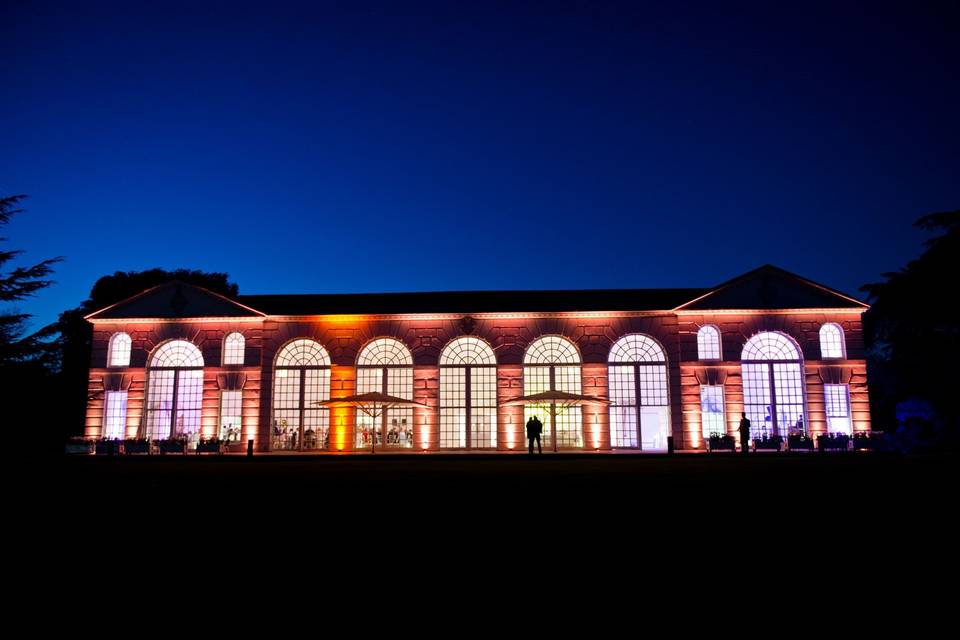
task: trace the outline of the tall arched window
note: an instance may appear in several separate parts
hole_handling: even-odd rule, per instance
[[[543,336],[529,345],[524,356],[524,396],[551,390],[582,394],[580,356],[574,344],[567,339],[559,336]],[[578,448],[583,446],[581,407],[571,407],[561,410],[549,404],[529,406],[525,408],[524,422],[535,415],[542,420],[547,447],[558,448]],[[555,415],[556,425],[552,424],[551,415]]]
[[[330,381],[330,359],[326,350],[318,343],[309,339],[296,339],[284,346],[277,355],[274,368],[272,439],[272,449],[277,450],[323,449],[328,447],[329,425],[329,408],[315,404],[329,399]]]
[[[107,367],[125,367],[129,366],[132,346],[132,341],[129,335],[123,332],[119,332],[112,335],[108,344],[108,352]]]
[[[717,327],[710,325],[705,325],[698,330],[697,340],[698,344],[698,359],[703,360],[722,360],[720,332]]]
[[[229,334],[224,338],[222,364],[225,365],[243,365],[245,358],[245,341],[244,336],[240,333],[234,332]]]
[[[367,344],[360,352],[357,362],[357,393],[379,392],[409,400],[413,400],[413,360],[409,349],[401,342],[393,338],[378,338]],[[377,446],[408,448],[413,447],[413,410],[409,406],[386,410],[376,421],[361,412],[357,411],[356,448],[370,447],[375,437]]]
[[[149,362],[146,422],[146,435],[147,439],[187,438],[194,441],[199,437],[203,388],[203,358],[199,348],[187,340],[171,340],[158,347]]]
[[[744,411],[751,422],[751,438],[774,435],[785,437],[793,433],[805,433],[804,400],[804,390],[801,353],[795,343],[785,335],[777,332],[762,332],[753,336],[745,345],[741,356],[742,378],[744,397]]]
[[[837,323],[825,323],[820,329],[819,334],[820,338],[821,356],[823,359],[836,358],[840,359],[845,358],[845,342],[842,328]]]
[[[495,355],[492,348],[480,338],[465,336],[454,340],[445,347],[440,357],[440,448],[496,448],[497,402],[497,372]]]
[[[611,404],[610,410],[611,440],[612,447],[630,447],[648,451],[666,451],[670,427],[666,358],[663,350],[657,342],[648,336],[640,334],[632,334],[623,337],[614,344],[609,355],[608,375]]]

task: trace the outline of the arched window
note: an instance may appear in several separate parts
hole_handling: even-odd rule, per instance
[[[529,345],[524,356],[524,396],[552,390],[582,394],[580,355],[572,342],[560,336],[543,336]],[[550,404],[526,406],[524,422],[536,414],[544,426],[543,436],[547,445],[555,450],[562,448],[578,448],[583,446],[581,411],[580,407],[559,408]],[[555,416],[555,429],[550,416]]]
[[[413,360],[409,349],[401,342],[393,338],[379,338],[370,342],[361,350],[357,360],[357,393],[379,392],[409,400],[413,400]],[[370,448],[375,437],[377,446],[385,446],[397,448],[411,448],[413,444],[413,411],[411,407],[390,408],[375,420],[357,411],[356,448]]]
[[[497,372],[495,355],[492,348],[484,341],[476,337],[464,336],[454,340],[445,347],[440,356],[440,448],[496,448],[497,402]]]
[[[132,341],[129,335],[123,332],[119,332],[112,335],[108,344],[108,352],[107,367],[125,367],[129,366],[132,346]]]
[[[609,358],[608,375],[611,404],[610,410],[611,442],[613,447],[630,447],[650,451],[666,451],[670,427],[666,356],[657,342],[648,336],[640,334],[631,334],[621,338],[612,347]]]
[[[274,367],[273,410],[271,449],[278,450],[326,449],[329,443],[329,408],[315,404],[329,399],[330,381],[330,359],[326,350],[318,343],[310,339],[296,339],[285,345],[277,354]]]
[[[146,421],[146,438],[151,439],[186,438],[194,442],[199,438],[203,389],[203,358],[199,348],[187,340],[172,340],[162,344],[155,351],[149,363],[147,376],[148,382]]]
[[[243,365],[245,360],[245,340],[243,334],[234,332],[227,335],[224,339],[222,365]]]
[[[836,358],[840,359],[845,358],[845,342],[842,328],[837,323],[825,323],[820,329],[819,334],[820,338],[821,356],[823,359]]]
[[[753,336],[745,345],[741,357],[742,378],[744,401],[744,411],[751,422],[751,438],[777,435],[785,437],[793,433],[806,433],[804,411],[804,389],[801,354],[795,343],[785,335],[777,332],[762,332]]]
[[[697,338],[698,346],[698,359],[703,360],[722,360],[720,333],[717,327],[710,325],[705,325],[698,330]]]

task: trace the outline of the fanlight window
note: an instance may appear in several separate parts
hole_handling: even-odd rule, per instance
[[[124,367],[129,366],[132,346],[132,341],[129,335],[122,332],[112,334],[108,346],[108,367]]]
[[[772,360],[800,360],[799,351],[794,343],[783,334],[775,332],[763,332],[756,335],[748,341],[743,350],[741,360],[761,361]]]
[[[163,344],[153,355],[150,366],[154,368],[159,367],[167,368],[184,367],[203,367],[203,358],[201,352],[194,344],[185,340],[173,340]]]
[[[496,448],[497,424],[497,373],[495,356],[492,348],[482,339],[466,336],[454,340],[445,347],[440,357],[440,448]]]
[[[329,409],[316,403],[328,400],[330,387],[330,359],[326,350],[318,343],[309,339],[297,339],[284,346],[276,356],[274,371],[273,415],[271,441],[273,450],[293,450],[326,449],[329,444]]]
[[[819,333],[820,337],[821,355],[823,359],[834,358],[839,358],[841,359],[845,357],[845,342],[842,328],[838,325],[834,323],[827,323],[822,326]]]
[[[711,325],[707,325],[700,328],[697,335],[698,349],[698,358],[701,360],[722,360],[721,351],[720,333],[718,329]]]
[[[556,364],[580,364],[580,357],[578,351],[571,341],[559,336],[544,336],[533,342],[528,348],[524,357],[524,364],[535,364],[539,365]]]
[[[379,338],[366,345],[358,356],[358,366],[394,366],[407,365],[412,366],[413,362],[411,354],[405,345],[398,340],[391,338]]]
[[[579,352],[571,341],[559,336],[544,336],[531,343],[524,356],[524,396],[552,390],[582,394],[582,384]],[[544,425],[543,436],[547,444],[556,450],[560,448],[578,448],[583,446],[581,408],[575,407],[560,409],[550,404],[525,406],[524,422],[536,415]],[[551,415],[555,416],[556,425],[552,424]]]
[[[413,400],[413,358],[408,348],[401,342],[393,338],[379,338],[370,342],[361,350],[357,360],[357,393],[379,392],[409,400]],[[361,412],[357,411],[355,442],[357,448],[369,448],[374,444],[394,448],[413,448],[413,411],[411,407],[398,407],[385,410],[376,420]]]
[[[648,336],[640,334],[632,334],[623,337],[612,346],[609,358],[608,375],[611,405],[610,410],[611,442],[613,447],[629,447],[652,451],[666,451],[670,427],[666,359],[663,350],[657,342]]]
[[[234,332],[227,335],[224,340],[223,351],[223,365],[243,365],[245,354],[245,340],[242,334]]]
[[[146,422],[146,437],[150,439],[187,438],[192,444],[199,437],[203,386],[203,358],[199,349],[187,340],[171,340],[158,347],[149,362]]]
[[[794,433],[806,433],[804,414],[804,389],[801,354],[796,345],[785,335],[774,332],[762,332],[752,337],[744,347],[741,358],[742,378],[744,398],[744,411],[751,423],[751,437],[756,438],[777,435],[784,437]]]

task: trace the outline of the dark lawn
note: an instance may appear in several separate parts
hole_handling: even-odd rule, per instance
[[[756,454],[745,458],[728,454],[659,456],[615,455],[545,455],[531,460],[522,455],[462,455],[244,456],[63,457],[47,460],[29,467],[48,504],[76,519],[176,511],[230,515],[279,513],[301,517],[373,517],[397,515],[432,520],[489,513],[488,522],[502,516],[566,519],[597,518],[599,522],[624,516],[671,515],[686,519],[703,515],[726,518],[780,517],[789,519],[829,517],[882,519],[906,513],[936,521],[940,513],[955,510],[957,471],[954,457],[859,453],[855,454]]]
[[[584,572],[599,572],[614,580],[651,571],[654,564],[670,567],[657,575],[682,583],[682,592],[699,589],[684,576],[762,565],[781,573],[829,569],[832,576],[858,577],[869,595],[898,568],[946,568],[956,561],[957,468],[953,457],[870,454],[754,455],[745,459],[728,455],[633,456],[628,455],[506,456],[376,456],[141,457],[132,458],[70,457],[25,460],[11,493],[25,505],[26,525],[18,528],[30,539],[22,557],[51,560],[81,584],[91,575],[132,568],[147,576],[161,570],[189,580],[236,574],[271,585],[309,574],[324,582],[336,570],[340,580],[370,581],[371,576],[403,576],[404,585],[429,571],[466,577],[502,568],[499,589],[511,589],[514,572],[532,567],[568,583]],[[384,570],[385,565],[405,567],[410,571]]]

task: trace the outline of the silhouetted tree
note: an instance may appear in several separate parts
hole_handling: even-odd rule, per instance
[[[56,350],[51,348],[49,339],[54,333],[54,328],[49,326],[33,332],[27,332],[27,324],[31,316],[13,307],[0,311],[0,367],[6,368],[38,362],[43,365],[52,364],[56,357]],[[53,272],[53,265],[61,261],[60,257],[44,260],[31,266],[14,268],[8,272],[3,270],[7,263],[23,253],[19,250],[0,250],[0,303],[14,303],[23,301],[54,282],[48,278]],[[13,216],[24,211],[18,205],[26,196],[16,195],[0,198],[0,226],[8,224]],[[1,236],[0,241],[7,241]]]
[[[950,308],[957,289],[957,275],[960,271],[960,210],[929,214],[914,223],[922,229],[941,234],[927,241],[924,253],[897,272],[884,274],[886,281],[862,286],[873,306],[864,316],[870,369],[871,401],[876,427],[889,430],[897,425],[901,432],[923,428],[927,432],[923,439],[937,446],[956,446],[960,416],[954,370],[960,358],[960,321]],[[927,405],[933,409],[932,413],[921,408]]]
[[[169,271],[158,268],[139,272],[119,272],[99,278],[91,290],[90,297],[77,307],[61,313],[55,326],[59,334],[57,341],[61,358],[61,375],[65,391],[63,423],[70,425],[68,435],[79,435],[82,431],[87,401],[87,379],[90,363],[92,343],[92,326],[83,318],[91,313],[121,301],[154,286],[173,280],[199,286],[231,298],[238,296],[238,286],[230,281],[228,274],[184,269]]]
[[[30,315],[17,308],[16,304],[25,301],[54,282],[48,277],[53,273],[53,267],[61,258],[48,259],[29,266],[14,267],[6,270],[8,264],[23,253],[19,250],[0,250],[0,321],[0,391],[4,400],[1,419],[5,427],[10,427],[10,433],[44,443],[50,443],[57,429],[51,429],[51,416],[46,409],[54,404],[60,389],[58,376],[59,348],[52,339],[56,331],[52,325],[37,330],[29,330]],[[13,216],[23,212],[19,205],[26,196],[15,195],[0,198],[0,226],[8,225]],[[35,447],[26,452],[36,451]]]

